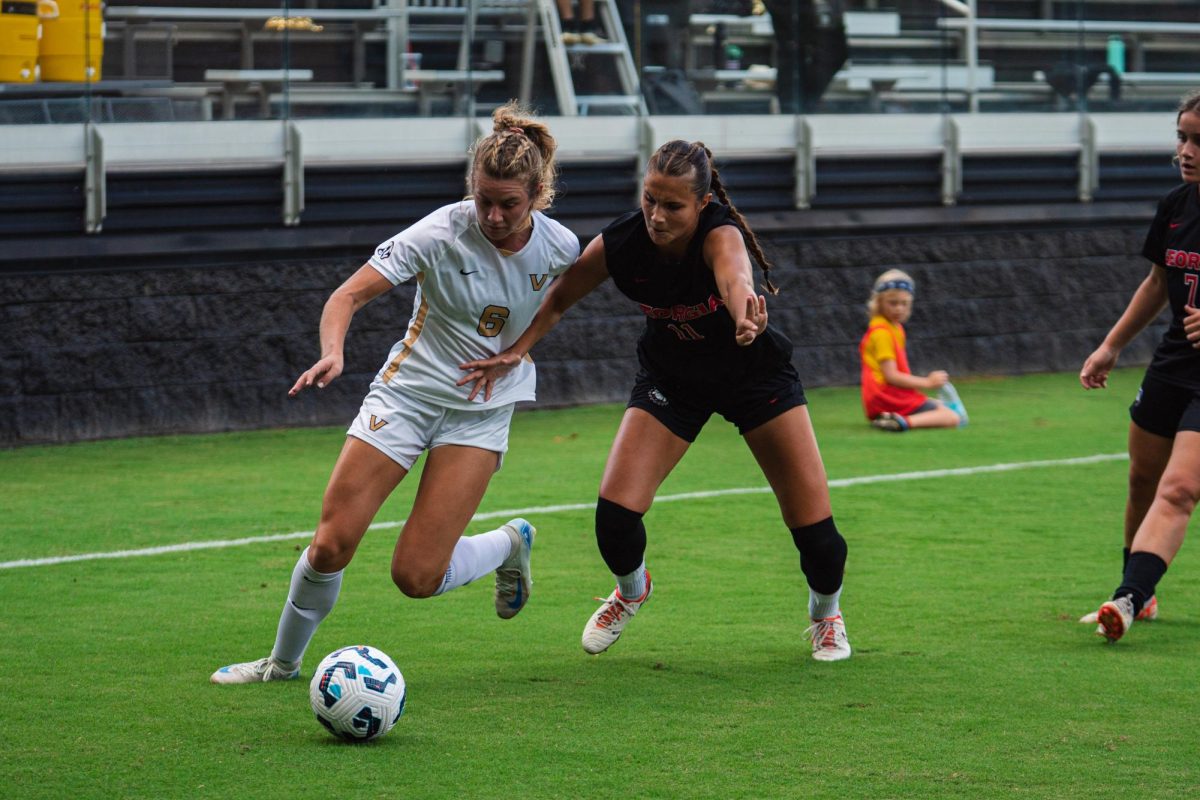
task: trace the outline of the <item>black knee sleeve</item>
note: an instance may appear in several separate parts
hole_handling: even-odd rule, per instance
[[[643,514],[632,511],[600,497],[596,505],[595,527],[598,546],[603,559],[613,574],[620,576],[634,572],[643,563],[646,544],[646,532],[642,520]]]
[[[801,556],[801,567],[811,588],[820,594],[833,594],[841,587],[847,553],[847,543],[838,531],[832,516],[814,524],[790,529],[795,545]]]

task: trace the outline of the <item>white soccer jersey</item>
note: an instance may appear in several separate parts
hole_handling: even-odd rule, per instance
[[[520,251],[505,256],[487,239],[477,224],[474,201],[467,200],[440,208],[379,246],[368,263],[395,285],[415,276],[417,280],[413,311],[405,336],[393,346],[387,361],[373,382],[455,409],[486,408],[535,399],[536,375],[533,363],[527,359],[497,383],[489,402],[480,393],[472,403],[467,400],[472,385],[455,386],[463,374],[460,363],[496,355],[512,344],[529,325],[552,279],[572,264],[579,254],[578,238],[560,224],[535,211],[531,239]]]

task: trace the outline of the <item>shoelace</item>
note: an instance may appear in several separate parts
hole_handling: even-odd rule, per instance
[[[823,649],[837,647],[837,628],[835,622],[831,620],[820,620],[815,622],[804,632],[809,633],[814,644]]]
[[[621,617],[627,610],[619,600],[613,599],[605,610],[600,615],[597,620],[597,627],[606,628],[619,621]]]

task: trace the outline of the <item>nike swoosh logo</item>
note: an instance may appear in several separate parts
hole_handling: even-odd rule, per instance
[[[479,270],[469,271],[467,271],[460,269],[460,274],[464,275],[468,275],[475,274],[480,271]]]
[[[510,609],[519,609],[523,604],[523,585],[519,580],[517,583],[517,590],[514,599],[510,600],[507,604]]]
[[[1169,223],[1169,228],[1173,230],[1179,227],[1181,223],[1175,222],[1177,223]]]

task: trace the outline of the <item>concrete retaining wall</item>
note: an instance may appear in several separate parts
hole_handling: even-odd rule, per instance
[[[369,247],[355,257],[123,271],[0,276],[0,446],[153,434],[205,432],[279,426],[348,424],[373,376],[410,316],[413,288],[400,286],[359,313],[348,336],[346,374],[325,391],[288,399],[287,388],[318,357],[317,324],[326,296],[369,256]],[[796,364],[807,386],[854,384],[858,381],[857,343],[867,322],[863,308],[874,276],[893,265],[909,271],[919,284],[915,312],[909,324],[909,353],[915,372],[944,367],[954,374],[1007,374],[1076,369],[1120,314],[1149,267],[1139,253],[1146,224],[1140,220],[1122,225],[1082,225],[1014,231],[976,231],[844,236],[769,229],[759,235],[778,268],[774,274],[783,294],[769,300],[770,319],[796,342]],[[635,307],[607,285],[583,301],[533,353],[539,365],[539,399],[544,406],[624,400],[635,367],[634,345],[644,322]],[[1122,356],[1123,366],[1147,362],[1162,325],[1145,332]]]

